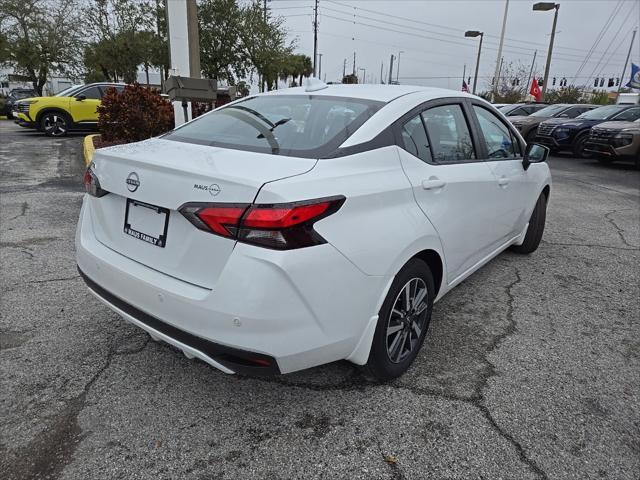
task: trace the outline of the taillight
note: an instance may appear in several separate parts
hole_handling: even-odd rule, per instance
[[[96,197],[101,197],[105,195],[109,192],[101,188],[99,181],[96,175],[92,169],[93,164],[90,164],[86,170],[84,174],[83,181],[86,192],[90,195]]]
[[[189,203],[180,208],[180,212],[199,229],[242,242],[279,250],[288,250],[326,243],[326,240],[313,229],[313,223],[336,212],[346,200],[344,196],[282,204],[255,205],[243,204],[213,204]]]

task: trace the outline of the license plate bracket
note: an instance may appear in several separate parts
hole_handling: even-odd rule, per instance
[[[127,198],[124,220],[124,233],[138,239],[161,248],[165,248],[167,235],[170,209]]]

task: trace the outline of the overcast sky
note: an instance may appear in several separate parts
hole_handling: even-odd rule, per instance
[[[483,91],[494,73],[506,0],[319,0],[319,21],[318,52],[322,54],[322,76],[328,81],[340,81],[343,69],[343,60],[347,58],[347,73],[353,70],[353,52],[356,51],[356,67],[366,69],[367,82],[379,82],[381,63],[387,79],[390,55],[402,51],[400,63],[400,83],[459,88],[465,63],[467,76],[473,76],[479,38],[464,38],[465,30],[485,31],[477,90]],[[561,0],[550,77],[567,77],[570,84],[577,73],[577,84],[588,82],[592,86],[595,76],[620,77],[633,31],[640,24],[640,0]],[[542,12],[532,11],[533,0],[510,0],[503,53],[504,63],[513,62],[530,66],[536,49],[535,73],[542,77],[553,19],[553,11]],[[270,0],[268,4],[272,14],[285,17],[291,40],[297,39],[297,52],[313,55],[312,17],[314,0]],[[640,64],[640,34],[633,45],[632,61]],[[590,56],[589,51],[600,36],[600,41]],[[358,70],[360,78],[364,71]],[[629,76],[630,66],[625,76]]]

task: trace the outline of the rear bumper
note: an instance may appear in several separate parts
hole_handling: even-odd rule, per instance
[[[369,349],[358,348],[372,321],[376,321],[381,297],[388,284],[388,277],[366,276],[329,244],[284,252],[237,244],[213,287],[208,289],[177,279],[134,261],[112,250],[97,240],[93,230],[90,202],[85,197],[76,234],[77,264],[91,291],[109,307],[140,328],[227,373],[237,372],[255,374],[286,373],[347,358],[356,363],[365,364]],[[248,359],[269,361],[269,368],[252,363]]]

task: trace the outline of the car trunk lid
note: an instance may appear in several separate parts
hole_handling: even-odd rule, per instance
[[[93,169],[103,189],[111,193],[100,198],[91,197],[93,227],[97,239],[106,246],[131,259],[168,275],[205,288],[214,288],[216,281],[235,245],[235,240],[218,236],[195,228],[177,209],[189,202],[251,204],[264,183],[305,173],[314,167],[316,160],[295,158],[192,144],[160,139],[151,140],[98,150],[95,155]]]

